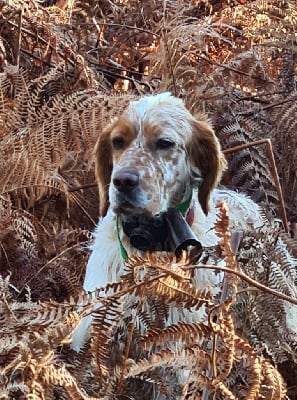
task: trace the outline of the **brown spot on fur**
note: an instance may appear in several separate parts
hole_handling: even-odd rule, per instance
[[[149,122],[145,121],[144,124],[143,129],[145,140],[149,147],[153,149],[155,140],[160,136],[160,128],[155,126]]]
[[[118,160],[123,152],[128,148],[132,141],[136,138],[137,134],[135,126],[127,119],[126,118],[122,116],[115,122],[111,130],[110,135],[110,140],[111,142],[113,138],[117,138],[119,137],[123,139],[124,140],[124,144],[122,148],[118,150],[116,149],[112,149],[113,156],[115,160]]]
[[[137,135],[136,129],[130,121],[123,117],[120,117],[106,128],[99,136],[94,150],[95,158],[95,172],[98,183],[100,202],[99,210],[101,216],[105,216],[109,205],[108,200],[108,193],[113,164],[113,159],[118,160],[123,152]],[[122,136],[125,144],[122,150],[114,150],[112,147],[112,138],[118,136]]]

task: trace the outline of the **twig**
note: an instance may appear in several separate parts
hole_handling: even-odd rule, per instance
[[[242,231],[233,230],[231,234],[231,248],[234,254],[237,254],[240,243],[243,235]],[[227,299],[228,289],[228,284],[225,278],[224,278],[222,291],[220,300],[220,304],[221,304]]]
[[[289,229],[287,217],[285,207],[283,195],[278,174],[274,157],[271,140],[269,139],[261,139],[263,140],[258,140],[251,143],[246,143],[241,145],[235,146],[229,149],[223,150],[224,154],[227,154],[235,152],[248,148],[264,144],[268,153],[268,157],[270,161],[272,169],[272,174],[279,199],[279,210],[284,226],[286,232],[288,233]]]
[[[24,33],[33,38],[36,39],[36,34],[32,33],[31,31],[27,29],[22,26],[21,25],[20,29],[22,33]],[[48,41],[44,39],[40,36],[38,36],[38,41],[46,45],[53,50],[55,50],[55,49]],[[19,25],[10,20],[6,20],[5,23],[7,23],[12,26],[16,28],[19,28]]]
[[[292,96],[294,97],[283,99],[285,100],[281,100],[277,102],[275,102],[269,105],[263,107],[263,110],[265,110],[281,105],[291,101],[295,101],[297,98],[297,96]]]
[[[282,91],[266,92],[262,93],[258,93],[255,95],[241,96],[243,97],[238,96],[238,100],[240,101],[244,101],[249,100],[262,103],[266,102],[267,104],[268,100],[263,101],[259,99],[261,98],[259,97],[269,96],[273,96],[286,93],[283,89]]]
[[[20,51],[27,55],[35,59],[43,64],[47,65],[53,68],[56,68],[57,66],[57,65],[43,59],[24,49],[20,49]],[[68,71],[66,71],[60,68],[57,69],[64,73],[68,76],[73,77],[75,77],[76,76],[72,73]],[[67,59],[72,66],[74,66],[74,64],[71,60]]]
[[[163,37],[164,43],[168,56],[168,61],[171,74],[173,85],[174,91],[174,95],[177,96],[177,86],[174,71],[171,58],[171,53],[169,51],[168,43],[165,38],[166,37]]]
[[[258,77],[242,71],[230,66],[219,63],[217,61],[211,60],[208,58],[204,56],[199,55],[196,54],[197,57],[202,59],[206,61],[211,64],[218,66],[224,69],[226,69],[241,75],[248,77],[252,79],[257,79]],[[272,81],[267,81],[270,82]],[[238,114],[240,114],[239,112]]]
[[[212,347],[211,362],[208,367],[207,373],[207,377],[211,379],[217,379],[217,351],[218,335],[216,331],[214,330],[213,340]],[[229,283],[227,278],[226,280],[226,273],[223,282],[223,286],[219,305],[214,307],[209,314],[208,318],[209,326],[212,326],[212,315],[215,310],[220,308],[223,303],[227,300],[228,291],[229,289]],[[235,254],[237,253],[242,237],[242,232],[235,230],[231,232],[230,246],[230,250]],[[209,388],[204,388],[202,395],[202,400],[208,400],[208,399],[212,400],[216,398],[216,391],[211,392]],[[234,268],[236,268],[236,262],[234,259]]]
[[[279,298],[285,301],[287,301],[295,305],[297,305],[297,299],[295,299],[289,296],[279,292],[264,285],[256,281],[248,276],[244,273],[240,271],[231,269],[227,267],[222,267],[215,265],[193,265],[189,266],[186,266],[183,268],[191,270],[196,269],[210,269],[217,270],[223,272],[234,274],[251,285],[264,292]]]
[[[125,28],[142,32],[150,34],[153,36],[160,38],[160,35],[156,33],[146,29],[140,28],[136,26],[125,25],[116,23],[101,22],[95,21],[99,24],[97,25],[110,26]],[[80,23],[80,26],[86,25],[84,26],[94,25],[94,23]],[[68,24],[67,27],[69,26]],[[95,19],[94,17],[93,19]]]
[[[162,273],[159,275],[134,284],[106,297],[97,297],[96,299],[86,306],[77,304],[79,307],[83,307],[83,310],[81,314],[82,318],[92,314],[95,310],[97,312],[101,309],[107,306],[110,302],[114,302],[115,300],[123,297],[124,295],[133,293],[136,289],[142,287],[140,286],[148,285],[162,278],[165,278],[169,275],[165,273]],[[90,293],[95,293],[95,294],[104,290],[104,286],[95,290]],[[98,307],[94,308],[98,303],[102,303]]]
[[[287,103],[291,101],[295,101],[297,98],[297,96],[293,96],[293,97],[286,98],[286,99],[275,102],[262,107],[261,110],[267,110],[271,108],[276,107],[283,104]],[[255,110],[252,109],[244,111],[238,112],[237,111],[237,115],[250,115],[255,113]]]
[[[108,76],[116,78],[121,79],[127,80],[134,83],[136,82],[140,85],[143,85],[149,88],[150,88],[149,84],[145,82],[137,80],[134,78],[127,75],[122,75],[116,72],[106,69],[100,65],[100,64],[95,61],[91,60],[89,56],[87,60],[90,64],[91,64],[95,65],[101,72]],[[134,72],[138,73],[137,71],[133,71],[132,73]],[[124,67],[122,70],[125,71]]]
[[[196,56],[206,61],[211,64],[218,66],[222,68],[227,69],[231,71],[248,77],[253,77],[249,75],[251,74],[239,70],[233,67],[228,66],[223,64],[218,63],[217,61],[211,60],[208,58],[204,56],[197,54]]]
[[[41,266],[39,270],[35,273],[27,280],[25,282],[19,291],[19,293],[22,293],[26,286],[28,286],[31,281],[35,279],[40,273],[52,263],[59,259],[59,258],[63,256],[68,252],[74,249],[78,248],[82,249],[88,245],[88,242],[86,241],[82,242],[76,243],[70,247],[68,247],[60,252],[60,253],[56,255],[51,259]]]
[[[72,193],[73,192],[80,190],[87,189],[87,188],[96,187],[97,185],[97,183],[95,182],[91,183],[89,183],[82,185],[74,187],[68,187],[68,192]]]
[[[22,15],[23,13],[21,8],[19,11],[18,24],[17,28],[18,28],[17,46],[16,48],[15,61],[16,66],[19,68],[20,55],[21,43],[22,24]]]
[[[62,52],[57,50],[51,43],[48,43],[48,41],[44,39],[40,36],[38,36],[38,41],[44,44],[49,48],[54,51],[57,51],[58,55],[67,62],[69,62],[73,67],[76,63],[70,59],[65,57],[65,56]],[[19,50],[24,52],[25,54],[29,55],[45,64],[49,65],[49,66],[53,67],[56,65],[51,64],[51,63],[44,60],[25,50],[20,48]],[[21,35],[21,33],[25,33],[31,37],[35,39],[37,39],[37,35],[33,33],[25,28],[21,26],[20,29],[19,35]],[[19,28],[19,25],[14,23],[14,22],[8,20],[4,22],[6,22],[12,26],[18,28]]]
[[[94,220],[82,204],[81,201],[73,194],[71,193],[69,194],[72,199],[77,205],[86,216],[93,225],[94,226],[96,226],[96,222]]]

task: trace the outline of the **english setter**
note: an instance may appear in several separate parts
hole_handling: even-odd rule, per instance
[[[205,115],[193,116],[185,107],[182,100],[174,97],[169,92],[145,97],[136,101],[132,101],[126,110],[99,135],[95,150],[96,175],[99,187],[101,218],[95,232],[95,239],[92,247],[92,252],[87,265],[84,286],[85,291],[91,291],[104,286],[110,281],[117,281],[123,273],[124,260],[119,247],[124,247],[128,255],[141,251],[134,248],[118,221],[139,213],[155,217],[180,204],[186,204],[185,217],[201,244],[206,247],[217,245],[218,239],[213,228],[216,217],[215,203],[219,200],[225,200],[229,206],[231,227],[241,230],[253,229],[262,224],[260,213],[256,204],[242,194],[220,189],[215,189],[226,166],[226,161],[214,132]],[[213,272],[200,270],[200,274],[195,280],[198,287],[212,289],[217,283],[217,278]],[[73,349],[79,349],[83,343],[90,321],[86,317],[73,334],[72,345]]]

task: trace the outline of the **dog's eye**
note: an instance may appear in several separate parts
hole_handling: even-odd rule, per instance
[[[175,143],[169,139],[165,138],[159,138],[155,143],[156,148],[162,150],[168,149],[171,148],[175,146]]]
[[[125,143],[123,138],[121,136],[117,136],[113,138],[112,139],[112,145],[115,150],[120,150],[124,147],[124,143]]]

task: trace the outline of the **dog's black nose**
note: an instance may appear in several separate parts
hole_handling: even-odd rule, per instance
[[[135,169],[123,168],[118,171],[115,174],[113,178],[113,183],[116,188],[120,191],[122,192],[126,192],[134,188],[139,185],[139,175],[138,173]]]

